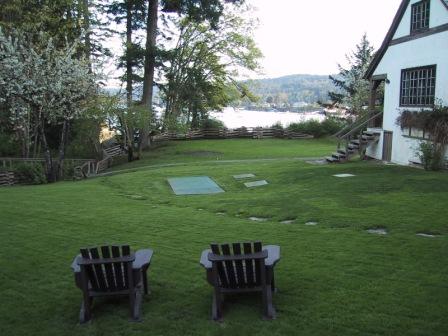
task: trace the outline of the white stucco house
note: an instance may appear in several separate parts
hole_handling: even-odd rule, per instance
[[[429,137],[422,129],[402,129],[396,123],[397,118],[402,110],[413,110],[420,111],[431,106],[440,99],[445,107],[448,103],[448,0],[403,0],[381,47],[377,52],[373,61],[366,73],[365,78],[371,80],[372,88],[371,107],[373,112],[375,107],[376,91],[381,82],[385,82],[384,89],[384,108],[382,119],[371,125],[368,130],[380,134],[379,141],[370,145],[367,149],[366,154],[375,159],[406,165],[420,161],[416,154],[416,150],[420,141]]]

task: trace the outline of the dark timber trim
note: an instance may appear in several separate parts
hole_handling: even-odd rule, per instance
[[[395,39],[390,42],[390,46],[399,44],[418,39],[442,32],[448,31],[448,24],[444,24],[439,26],[427,29],[428,30],[419,33],[410,35]]]
[[[446,8],[448,11],[448,1],[446,0],[441,0],[443,4]]]
[[[374,81],[383,81],[387,80],[387,74],[378,74],[380,75],[375,75],[371,77],[371,80]]]
[[[370,79],[377,67],[387,50],[392,41],[398,27],[403,17],[410,2],[410,0],[403,0],[401,3],[399,8],[394,18],[390,28],[381,46],[376,53],[374,58],[366,72],[364,76],[365,79]],[[448,4],[445,0],[440,0],[445,7],[448,11]],[[412,37],[416,38],[425,37],[417,34]],[[410,38],[410,36],[406,36],[406,38]],[[439,27],[435,27],[431,29],[438,28]],[[442,25],[441,27],[446,25]],[[427,31],[423,33],[427,33]]]

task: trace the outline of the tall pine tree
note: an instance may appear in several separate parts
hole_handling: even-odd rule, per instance
[[[364,34],[360,43],[356,45],[355,50],[346,55],[348,66],[348,68],[344,68],[341,64],[338,64],[339,72],[338,76],[328,76],[338,90],[329,92],[329,96],[333,103],[343,105],[348,107],[351,114],[356,115],[360,115],[366,106],[368,106],[370,90],[370,84],[368,80],[362,79],[365,73],[374,56],[374,49],[368,39],[366,34]]]

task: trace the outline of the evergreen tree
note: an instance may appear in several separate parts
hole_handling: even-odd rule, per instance
[[[342,65],[338,64],[339,72],[338,76],[329,76],[335,87],[339,89],[338,91],[330,91],[328,94],[333,103],[347,106],[352,114],[357,115],[361,114],[365,106],[368,106],[370,88],[370,84],[368,80],[363,79],[364,74],[372,60],[374,55],[374,49],[368,40],[366,34],[364,34],[361,41],[351,53],[346,56],[348,64],[348,68],[344,68]]]

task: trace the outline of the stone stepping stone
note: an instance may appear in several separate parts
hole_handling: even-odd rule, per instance
[[[318,225],[318,222],[312,221],[305,223],[305,225],[310,226],[314,226]]]
[[[415,235],[422,237],[431,238],[435,238],[439,236],[439,235],[434,234],[422,233],[418,233]]]
[[[334,176],[335,177],[342,178],[353,177],[357,175],[349,174],[337,174],[332,176]]]
[[[251,178],[255,177],[255,175],[251,173],[247,173],[249,174],[244,174],[236,175],[232,176],[236,179],[242,179]]]
[[[268,185],[268,182],[265,180],[259,180],[261,181],[247,182],[243,184],[248,188],[257,187],[261,186]]]
[[[383,235],[387,235],[388,233],[386,229],[380,228],[374,228],[376,229],[371,229],[365,230],[369,233],[372,234]]]
[[[282,224],[292,224],[297,220],[293,219],[289,219],[291,220],[285,220],[279,222]]]
[[[227,214],[223,212],[222,212],[217,212],[216,215],[218,215],[223,216]]]
[[[249,221],[250,220],[258,222],[265,222],[269,220],[269,218],[252,217],[249,217]]]

